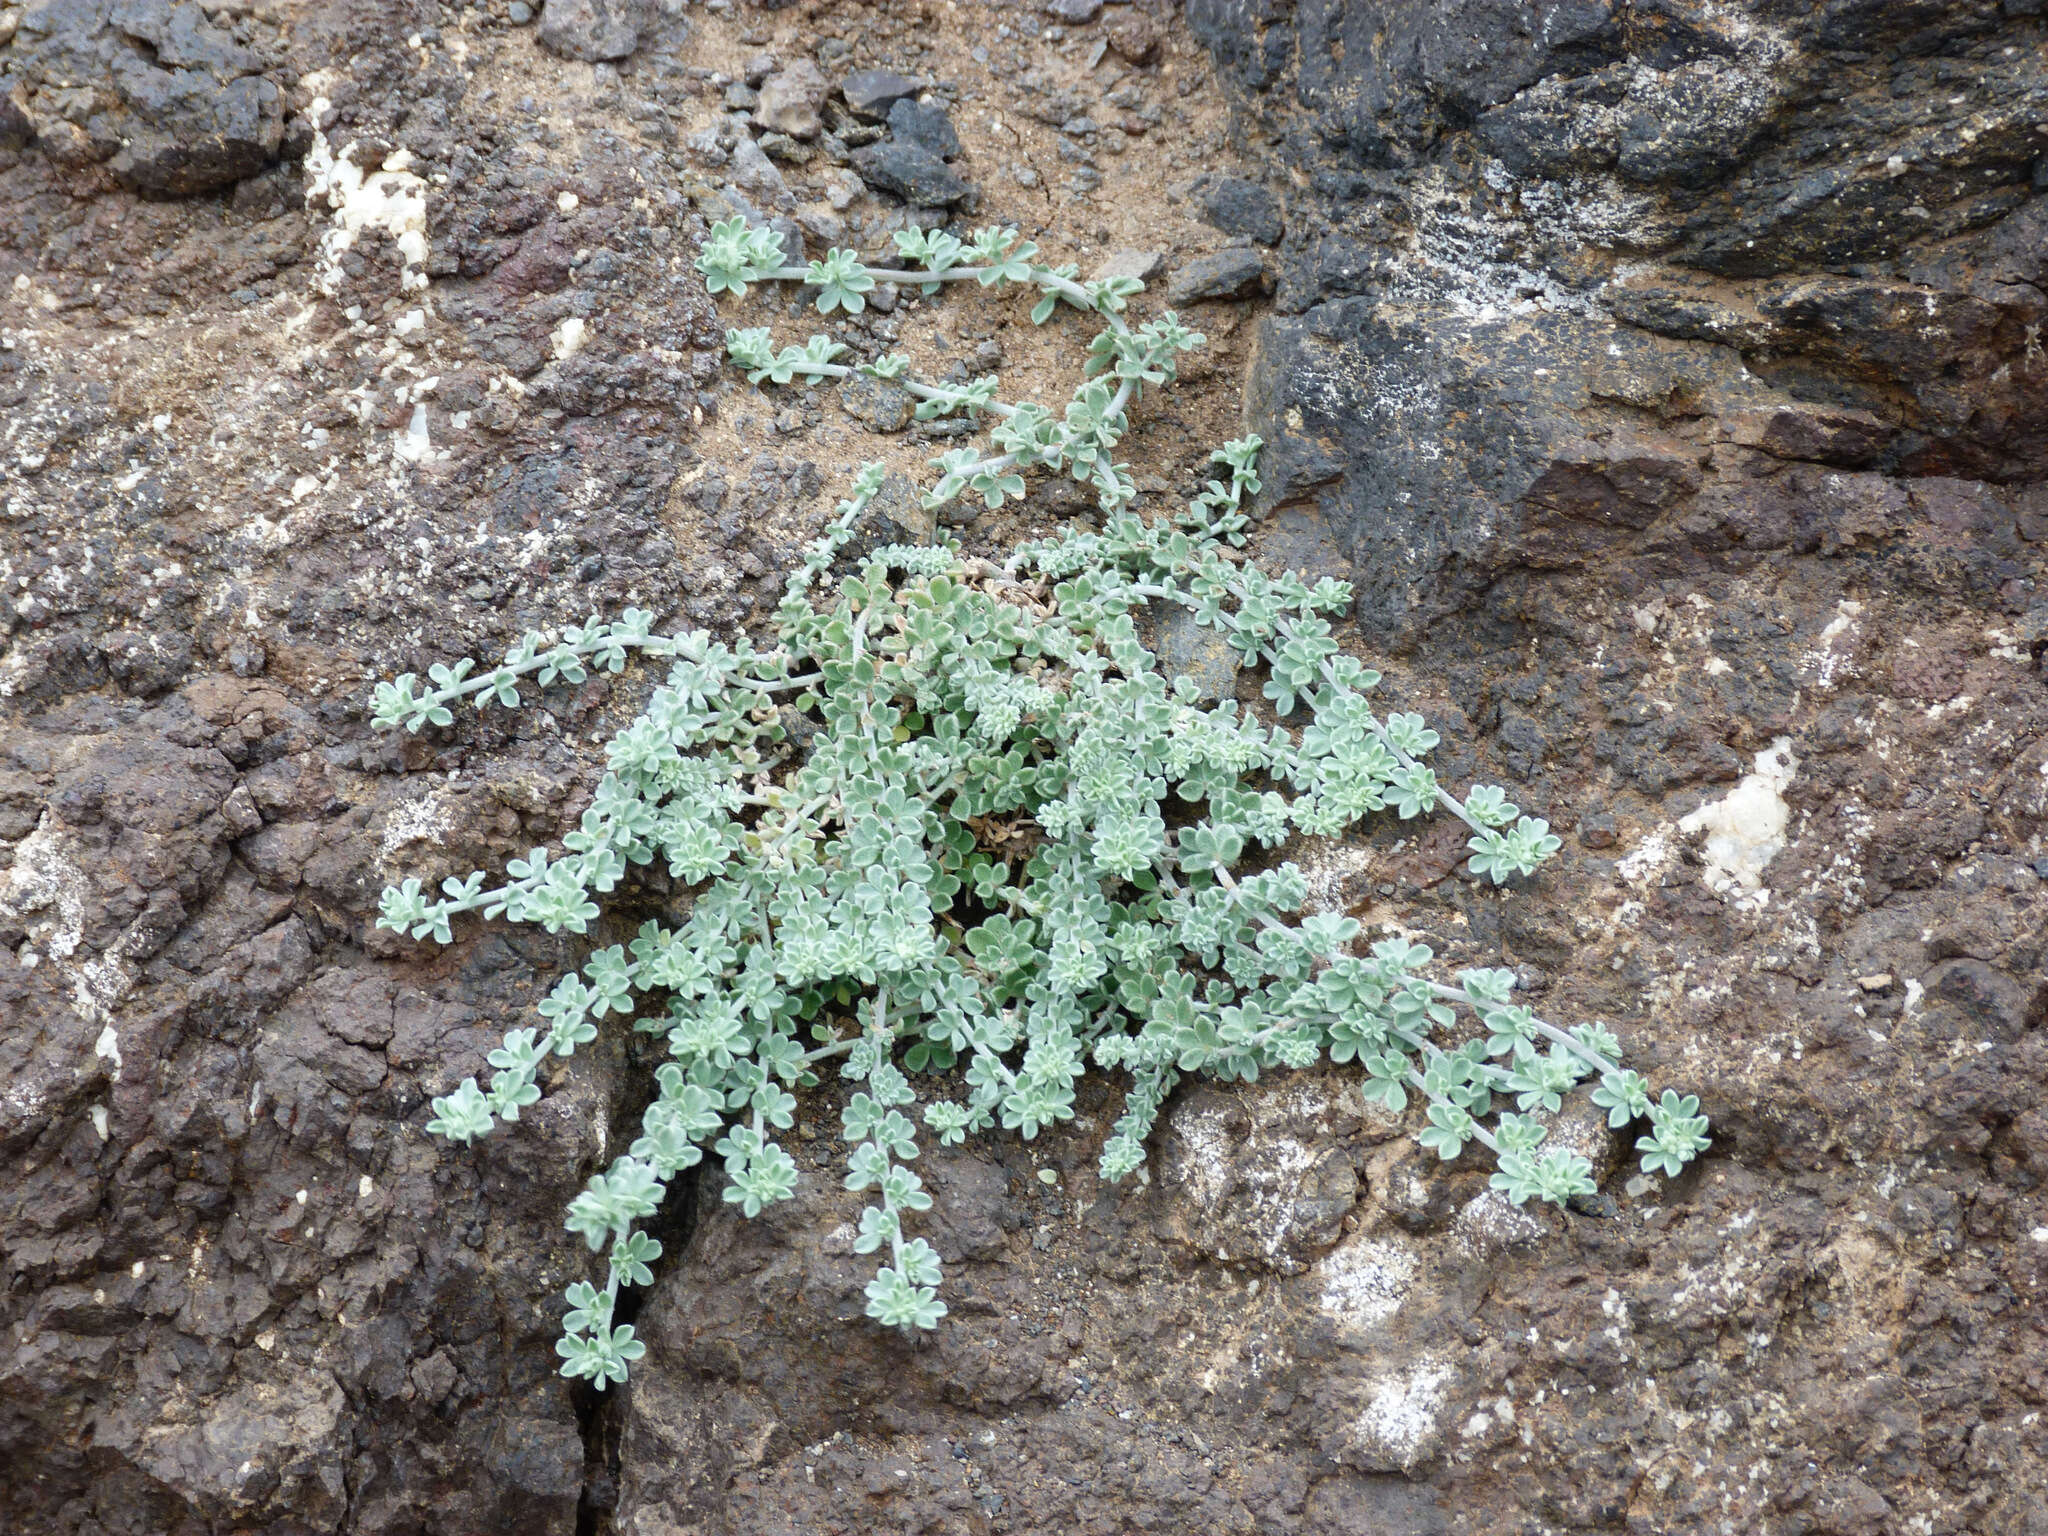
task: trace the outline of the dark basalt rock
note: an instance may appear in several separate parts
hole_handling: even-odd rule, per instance
[[[1360,631],[1416,696],[1456,698],[1503,774],[1575,845],[1551,920],[1520,904],[1481,921],[1519,960],[1573,969],[1599,949],[1638,1031],[1669,1031],[1676,1056],[1720,1065],[1698,1085],[1719,1137],[1697,1209],[1737,1189],[1776,1250],[1743,1239],[1746,1297],[1789,1282],[1854,1224],[1882,1224],[1894,1272],[1962,1304],[1942,1279],[1954,1244],[1980,1285],[2035,1285],[2043,1175],[2042,1054],[2010,1045],[2043,1021],[2039,787],[2011,833],[1985,815],[2013,768],[2042,772],[2039,737],[2016,760],[1997,740],[2048,725],[2040,674],[2048,579],[2048,202],[2041,179],[2048,29],[2039,4],[1634,5],[1191,0],[1187,18],[1224,70],[1257,182],[1289,188],[1275,312],[1258,323],[1244,422],[1263,436],[1266,516],[1316,519],[1348,555]],[[1619,1276],[1674,1262],[1673,1233],[1629,1224],[1626,1176],[1574,1219],[1599,1277],[1560,1278],[1579,1262],[1531,1249],[1514,1287],[1480,1304],[1531,1321],[1593,1394],[1569,1423],[1517,1402],[1515,1425],[1473,1419],[1426,1479],[1457,1532],[1535,1523],[1681,1530],[1718,1517],[1757,1531],[1880,1529],[1938,1501],[1979,1499],[1987,1525],[2039,1526],[2048,1484],[2017,1461],[1941,1471],[1919,1453],[1868,1455],[1873,1424],[1913,1363],[1933,1373],[1898,1428],[1915,1446],[1952,1445],[2033,1412],[2032,1323],[1937,1339],[1914,1329],[1873,1342],[1897,1310],[1836,1288],[1782,1311],[1829,1333],[1725,1371],[1685,1283],[1654,1283],[1626,1369],[1698,1383],[1697,1414],[1789,1388],[1801,1406],[1711,1447],[1621,1407],[1623,1372],[1586,1329],[1559,1331],[1567,1288],[1646,1299]],[[1761,788],[1778,743],[1798,755],[1787,814],[1803,823],[1764,874],[1769,913],[1702,875],[1691,814]],[[1457,1168],[1417,1167],[1396,1142],[1367,1168],[1383,1219],[1501,1255],[1520,1241],[1503,1207],[1483,1227]],[[1434,889],[1453,862],[1423,840],[1369,877],[1389,899]],[[1808,1458],[1768,1494],[1719,1493],[1788,1426]],[[1534,1439],[1574,1481],[1502,1479],[1486,1448]],[[1940,769],[1900,776],[1865,726],[1905,718]],[[1782,1022],[1804,1055],[1769,1082],[1746,1050]],[[1875,1175],[1880,1146],[1949,1170],[1922,1185]],[[1975,1050],[1977,1072],[1906,1067],[1925,1050]],[[1628,1470],[1593,1470],[1617,1433],[1629,1438]],[[1948,1133],[1987,1151],[1952,1163],[1932,1151]],[[1400,1464],[1347,1446],[1346,1465]],[[1687,1464],[1663,1489],[1644,1467]],[[1823,868],[1855,872],[1840,900]],[[1796,1164],[1757,1149],[1797,1141]]]
[[[948,207],[969,201],[975,194],[973,185],[946,163],[963,149],[944,106],[934,103],[921,103],[905,97],[896,99],[888,110],[889,138],[856,148],[849,162],[868,185],[924,207]]]
[[[1242,237],[1266,246],[1278,245],[1284,234],[1285,226],[1278,199],[1266,188],[1238,177],[1207,177],[1198,184],[1195,195],[1205,221],[1227,234]]]
[[[1210,299],[1236,298],[1250,292],[1264,281],[1265,265],[1258,252],[1246,247],[1232,247],[1220,252],[1195,258],[1169,274],[1167,289],[1168,303],[1179,305]]]
[[[1445,1163],[1359,1099],[1357,1065],[1176,1088],[1153,1139],[1150,1183],[1095,1174],[1124,1083],[1091,1073],[1066,1124],[923,1149],[950,1316],[918,1341],[871,1324],[837,1122],[854,1083],[805,1089],[797,1198],[750,1223],[720,1199],[715,1165],[672,1192],[657,1285],[630,1293],[648,1358],[602,1398],[556,1375],[561,1286],[597,1266],[562,1208],[632,1135],[654,1040],[620,1027],[549,1069],[544,1101],[474,1147],[425,1136],[427,1114],[588,951],[681,904],[651,868],[591,936],[467,922],[440,948],[376,929],[383,884],[492,870],[575,827],[605,768],[594,749],[661,679],[643,664],[408,738],[369,729],[364,679],[501,649],[519,632],[639,605],[668,625],[753,635],[871,439],[830,389],[757,394],[726,364],[722,335],[743,313],[818,328],[800,293],[712,302],[687,267],[706,220],[777,217],[793,257],[847,114],[829,100],[813,164],[784,178],[741,127],[716,187],[661,133],[722,95],[653,22],[623,71],[568,65],[478,7],[458,26],[372,0],[194,9],[45,0],[0,14],[0,496],[0,1532],[55,1536],[496,1536],[1130,1530],[1300,1536],[1525,1531],[2048,1532],[2040,1291],[2048,1276],[2048,483],[2039,346],[2048,210],[2033,110],[2044,32],[2035,0],[1194,2],[1225,84],[1172,40],[1173,71],[1119,82],[1159,117],[1126,145],[1126,175],[1228,173],[1286,194],[1273,305],[1192,316],[1218,343],[1132,413],[1143,509],[1175,506],[1226,432],[1267,438],[1254,554],[1359,592],[1341,644],[1383,672],[1382,707],[1428,714],[1445,782],[1501,781],[1565,846],[1521,891],[1467,879],[1462,825],[1376,816],[1339,844],[1291,843],[1317,906],[1432,945],[1443,968],[1509,964],[1545,1018],[1610,1025],[1657,1085],[1702,1094],[1715,1145],[1681,1181],[1634,1178],[1626,1129],[1581,1112],[1556,1129],[1613,1177],[1573,1211],[1507,1207],[1474,1153]],[[275,81],[295,113],[319,70],[330,142],[367,166],[404,147],[428,188],[430,301],[408,291],[389,235],[367,229],[336,266],[296,165],[311,125],[230,137],[121,59],[176,80]],[[942,71],[950,100],[1006,99],[971,56],[991,13],[823,0],[803,12],[830,78],[859,56]],[[1063,344],[1003,295],[821,322],[936,361],[1042,381]],[[1046,257],[1170,270],[1197,235],[1043,178]],[[1783,840],[1753,892],[1718,886],[1700,814],[1783,800]],[[1080,486],[1045,478],[1025,509],[948,506],[983,548],[1100,514]],[[1135,615],[1179,666],[1266,720],[1261,667],[1241,667],[1158,612]],[[730,70],[762,85],[804,42],[746,40],[767,7],[690,12]],[[934,535],[913,479],[892,474],[848,554]],[[1256,154],[1165,166],[1223,88]],[[1028,96],[1035,122],[1105,121],[1096,94],[1067,84]],[[232,196],[162,197],[241,161],[273,154]],[[431,426],[431,459],[392,457],[414,410]]]
[[[892,194],[912,204],[927,206],[950,206],[966,200],[974,190],[971,183],[958,175],[938,156],[915,144],[887,140],[853,150],[850,161],[857,174],[871,187]]]
[[[13,42],[0,59],[0,145],[34,140],[56,164],[75,171],[102,164],[124,185],[150,195],[173,197],[209,191],[255,174],[278,157],[284,136],[282,90],[256,53],[214,24],[193,0],[48,0],[23,12]]]
[[[943,105],[904,99],[896,102],[889,110],[887,121],[892,136],[899,142],[913,145],[948,161],[962,153],[962,144]]]
[[[858,71],[847,76],[841,84],[841,93],[849,108],[856,116],[884,122],[898,101],[914,98],[926,88],[926,82],[892,70],[876,69]]]
[[[1313,0],[1279,21],[1235,0],[1196,0],[1188,12],[1278,154],[1271,178],[1301,187],[1279,257],[1280,310],[1264,331],[1251,389],[1263,431],[1295,415],[1323,425],[1279,449],[1286,494],[1315,494],[1359,540],[1362,616],[1382,634],[1458,609],[1556,508],[1540,488],[1589,441],[1640,429],[1647,410],[1709,467],[1667,516],[1747,470],[1732,447],[1782,460],[2013,483],[2041,479],[2048,464],[2048,369],[2013,366],[2048,317],[2048,204],[2033,186],[2048,91],[2040,18],[2008,7],[1835,7],[1796,22],[1761,4],[1694,16],[1661,8],[1622,31],[1619,8],[1598,0],[1562,6],[1532,32],[1510,7],[1470,2],[1449,18],[1375,0]],[[1250,200],[1224,182],[1197,186],[1205,216],[1256,238]]]
[[[538,36],[542,45],[558,55],[588,62],[613,61],[629,58],[639,47],[644,33],[652,19],[652,7],[647,0],[548,0],[542,12]]]

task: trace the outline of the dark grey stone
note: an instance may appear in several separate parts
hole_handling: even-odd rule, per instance
[[[1163,603],[1157,618],[1156,647],[1161,671],[1169,680],[1184,676],[1195,682],[1203,700],[1216,700],[1234,696],[1240,659],[1220,628],[1198,624],[1188,610],[1176,603]]]
[[[772,160],[793,164],[804,164],[814,158],[816,152],[813,147],[783,133],[769,132],[763,134],[757,142],[759,149]]]
[[[614,61],[629,57],[638,49],[643,32],[652,20],[648,0],[546,0],[538,36],[542,45],[558,55],[587,62]]]
[[[961,142],[944,107],[936,103],[923,103],[907,98],[896,102],[889,111],[888,123],[891,134],[897,141],[916,145],[943,159],[951,159],[962,152]]]
[[[1103,7],[1103,0],[1047,0],[1045,11],[1067,25],[1080,25],[1094,20],[1100,13]]]
[[[1207,178],[1197,186],[1195,196],[1204,220],[1227,234],[1252,240],[1261,245],[1274,246],[1283,238],[1285,228],[1278,199],[1266,187],[1237,177]]]
[[[910,203],[936,207],[954,205],[967,199],[974,190],[971,183],[958,175],[938,156],[917,145],[890,140],[856,149],[850,156],[852,167],[870,187],[891,193]]]
[[[875,69],[856,72],[847,76],[841,84],[841,92],[849,108],[855,115],[877,121],[885,121],[891,109],[898,101],[916,97],[925,87],[925,82],[893,70]]]
[[[0,148],[18,147],[32,138],[52,161],[72,169],[103,163],[124,186],[153,196],[183,196],[227,186],[260,171],[279,156],[283,140],[283,92],[255,53],[209,19],[197,4],[142,0],[59,0],[22,11],[0,75]],[[91,115],[79,109],[82,92]]]
[[[937,525],[936,509],[927,509],[922,504],[922,492],[915,481],[901,472],[893,472],[886,477],[870,505],[866,530],[868,547],[882,543],[930,543],[934,537]]]
[[[1167,298],[1170,303],[1180,305],[1203,300],[1233,298],[1246,294],[1262,282],[1265,275],[1264,263],[1258,252],[1246,247],[1232,247],[1220,252],[1195,258],[1172,273],[1168,280]]]

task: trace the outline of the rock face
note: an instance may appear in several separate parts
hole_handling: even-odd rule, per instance
[[[1167,4],[1113,7],[1078,27],[1148,38],[1114,57],[1040,8],[819,2],[794,10],[550,2],[547,41],[506,7],[120,5],[50,0],[0,20],[0,1517],[9,1536],[673,1536],[1626,1532],[2048,1536],[2042,1285],[2048,1284],[2048,613],[2042,606],[2040,23],[2027,3],[1194,5],[1220,81]],[[871,541],[930,537],[918,490],[955,423],[906,424],[895,388],[755,391],[724,364],[729,324],[832,336],[1054,397],[1079,375],[1076,324],[976,290],[822,317],[788,292],[710,303],[688,263],[712,219],[774,218],[790,253],[884,249],[910,213],[850,169],[878,141],[975,171],[987,212],[1083,270],[1181,271],[1211,252],[1279,284],[1272,306],[1204,307],[1212,347],[1134,408],[1127,448],[1150,512],[1200,487],[1208,446],[1244,426],[1269,441],[1255,554],[1359,587],[1358,624],[1339,635],[1441,732],[1444,777],[1499,779],[1566,844],[1527,891],[1468,880],[1458,826],[1384,818],[1300,857],[1312,900],[1468,965],[1509,965],[1547,1017],[1610,1024],[1646,1072],[1705,1099],[1715,1146],[1677,1183],[1635,1177],[1628,1130],[1582,1111],[1556,1131],[1604,1175],[1600,1195],[1567,1213],[1507,1206],[1476,1156],[1445,1164],[1359,1100],[1355,1065],[1175,1090],[1150,1148],[1149,1183],[1095,1178],[1117,1085],[1091,1081],[1068,1125],[924,1152],[950,1317],[922,1341],[868,1325],[837,1127],[847,1084],[805,1091],[797,1198],[747,1223],[709,1175],[671,1199],[657,1286],[634,1295],[649,1353],[623,1391],[574,1390],[555,1373],[562,1287],[593,1272],[562,1207],[637,1122],[649,1067],[626,1029],[549,1068],[543,1103],[473,1148],[426,1136],[427,1100],[461,1081],[567,967],[676,899],[639,871],[586,939],[476,923],[438,949],[375,928],[381,886],[497,867],[573,829],[604,768],[596,749],[656,683],[637,669],[401,740],[368,729],[368,683],[633,604],[672,624],[752,634],[858,461],[889,462]],[[843,88],[800,155],[771,161],[752,115],[807,58]],[[960,532],[981,556],[1094,508],[1043,481]],[[1179,666],[1256,712],[1264,680],[1198,630],[1157,636]],[[1204,214],[1280,244],[1221,254]],[[1245,154],[1221,138],[1224,92],[1241,113]]]
[[[665,283],[679,196],[642,200],[642,158],[614,137],[566,142],[574,176],[511,153],[515,104],[539,60],[527,31],[508,70],[490,33],[426,37],[383,7],[314,6],[282,33],[197,6],[30,6],[0,57],[39,134],[0,159],[0,562],[0,1054],[0,1529],[63,1536],[196,1536],[200,1531],[573,1533],[585,1498],[587,1405],[554,1375],[552,1295],[581,1260],[560,1213],[602,1140],[624,1063],[599,1059],[516,1149],[453,1157],[419,1131],[425,1101],[465,1076],[563,953],[503,934],[429,962],[379,941],[364,923],[384,859],[500,857],[482,846],[574,794],[574,763],[538,736],[468,784],[396,774],[408,751],[361,728],[357,660],[394,624],[467,647],[513,612],[624,604],[626,588],[739,616],[751,533],[819,489],[798,458],[738,461],[696,493],[731,518],[734,547],[682,561],[660,520],[685,447],[650,430],[657,415],[689,426],[720,335],[703,295]],[[259,132],[152,112],[165,78],[186,91],[269,90]],[[352,166],[407,166],[308,203],[309,167],[265,171],[266,159],[309,147]],[[297,76],[328,70],[318,122],[303,91],[287,133],[284,98],[249,60],[283,57]],[[131,142],[84,169],[48,155],[51,121]],[[603,483],[580,530],[559,522],[567,488]],[[435,574],[392,563],[406,526]],[[464,103],[482,69],[507,115]],[[166,201],[241,176],[234,195]]]
[[[1699,1088],[1719,1128],[1709,1172],[1653,1235],[1600,1219],[1578,1225],[1578,1258],[1531,1256],[1524,1300],[1489,1299],[1444,1400],[1475,1405],[1450,1439],[1418,1452],[1452,1528],[1816,1531],[2043,1528],[2039,1471],[1964,1451],[2032,1434],[2040,1331],[2023,1305],[1973,1336],[1974,1296],[2033,1294],[2048,1250],[2042,1162],[2027,1114],[2044,1090],[2041,892],[2048,555],[2048,158],[2048,30],[2036,4],[1399,4],[1365,0],[1192,0],[1187,16],[1233,88],[1243,141],[1286,195],[1275,312],[1260,323],[1244,423],[1265,436],[1268,505],[1325,525],[1353,563],[1360,633],[1481,732],[1481,753],[1582,848],[1566,907],[1472,920],[1584,1007],[1618,981],[1638,988],[1629,1028],[1675,1062],[1716,1063]],[[1364,1175],[1393,1225],[1513,1249],[1509,1211],[1438,1205],[1428,1170],[1394,1152]],[[1707,1208],[1732,1198],[1721,1252],[1678,1257]],[[1572,1376],[1568,1409],[1527,1400],[1544,1351]],[[1874,1298],[1890,1282],[1929,1298],[1928,1327]],[[1581,1263],[1579,1300],[1549,1285]],[[1417,1470],[1382,1447],[1360,1465]],[[1743,1492],[1741,1466],[1776,1468]]]
[[[855,171],[871,187],[900,198],[913,205],[946,207],[971,201],[975,192],[974,186],[948,163],[962,153],[962,145],[944,107],[904,97],[894,100],[887,110],[888,138],[853,150],[850,160]],[[870,88],[862,100],[874,101],[876,92]]]
[[[1234,298],[1248,292],[1265,279],[1265,265],[1257,251],[1247,247],[1232,247],[1213,254],[1195,258],[1169,275],[1166,295],[1170,303],[1182,305],[1208,299]]]
[[[1252,384],[1258,420],[1300,411],[1304,426],[1276,456],[1279,494],[1327,497],[1358,541],[1367,627],[1387,635],[1446,616],[1523,552],[1570,558],[1582,526],[1662,527],[1702,555],[1786,548],[1758,530],[1730,536],[1724,511],[1817,464],[1880,475],[1869,490],[1939,475],[1983,482],[2009,528],[2048,461],[2048,373],[2026,340],[2048,322],[2048,203],[2040,197],[2048,87],[2034,7],[1830,4],[1807,14],[1772,5],[1623,7],[1596,0],[1553,7],[1532,31],[1514,7],[1474,3],[1436,10],[1351,0],[1307,4],[1280,23],[1231,0],[1198,0],[1189,12],[1305,192],[1293,197],[1277,307]],[[2015,574],[1985,571],[1988,593]]]

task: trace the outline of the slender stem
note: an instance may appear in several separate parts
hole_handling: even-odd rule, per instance
[[[990,268],[956,266],[937,271],[876,266],[862,263],[867,275],[879,281],[910,285],[978,280]],[[1120,330],[1126,329],[1115,312],[1098,309],[1083,286],[1044,267],[1033,267],[1028,278],[1004,280],[1026,282],[1044,291],[1057,293],[1077,307],[1091,313],[1101,314]],[[794,281],[810,285],[808,267],[783,266],[748,281]]]
[[[1043,267],[1033,266],[1025,279],[1003,279],[1026,283],[1045,293],[1055,294],[1087,312],[1101,316],[1118,336],[1130,337],[1130,327],[1114,309],[1097,307],[1084,286]],[[878,280],[901,283],[956,282],[980,278],[990,267],[952,267],[939,272],[863,265],[864,271]],[[1017,464],[1017,455],[1009,453],[995,458],[978,460],[956,472],[967,478],[988,474],[1000,475]],[[1103,418],[1110,419],[1123,414],[1137,386],[1136,379],[1123,377]],[[792,370],[814,376],[845,378],[858,370],[827,362],[794,364]],[[785,266],[764,273],[754,281],[793,281],[812,285],[808,267]],[[941,389],[905,380],[905,387],[927,399],[953,399]],[[1017,414],[1019,408],[990,401],[989,409],[1008,418]]]
[[[553,646],[520,663],[504,662],[422,697],[429,704],[445,704],[497,687],[500,683],[531,674],[559,660],[565,650],[580,658],[616,648],[637,649],[656,656],[674,655],[684,637],[660,635],[634,636],[617,634],[584,640],[568,646]],[[809,685],[820,677],[814,673],[800,678],[750,679],[743,685],[756,691],[771,693]]]
[[[1496,1138],[1482,1126],[1478,1124],[1477,1118],[1468,1116],[1472,1121],[1473,1138],[1478,1140],[1498,1156],[1500,1150]],[[1406,1080],[1421,1091],[1427,1099],[1434,1103],[1448,1102],[1429,1093],[1422,1075],[1411,1066],[1408,1070]]]
[[[950,386],[928,384],[917,379],[907,376],[883,381],[897,383],[908,392],[922,399],[947,402],[957,406],[960,391]],[[807,361],[790,364],[793,373],[806,376],[845,379],[862,373],[861,368],[832,363]],[[985,409],[1007,418],[1019,414],[1019,406],[991,399],[971,408],[975,410]]]
[[[803,1054],[799,1059],[799,1066],[808,1067],[818,1062],[848,1054],[858,1045],[860,1037],[855,1035],[812,1050]]]
[[[933,386],[907,377],[899,381],[908,392],[925,399],[955,402],[959,392],[947,386]],[[1018,406],[995,400],[991,400],[969,409],[973,410],[986,409],[1006,418],[1020,414]]]
[[[978,278],[985,268],[979,267],[952,267],[937,273],[919,269],[890,268],[861,263],[868,275],[880,281],[901,283],[952,282]],[[808,267],[785,266],[762,274],[751,281],[793,281],[809,284]]]
[[[1566,1032],[1540,1019],[1532,1019],[1532,1025],[1539,1033],[1561,1045],[1603,1073],[1619,1071],[1618,1064],[1591,1049]],[[1430,980],[1429,985],[1433,993],[1448,1000],[1477,1008],[1482,1005],[1466,990]]]

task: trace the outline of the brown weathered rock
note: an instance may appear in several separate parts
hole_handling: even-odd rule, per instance
[[[1105,27],[1105,34],[1111,46],[1119,56],[1134,64],[1147,64],[1157,55],[1161,42],[1161,25],[1154,17],[1134,7],[1119,9]]]
[[[760,126],[802,140],[814,139],[822,129],[820,110],[828,90],[827,83],[815,63],[808,59],[797,59],[789,65],[765,78],[760,87],[760,98],[752,119]]]

